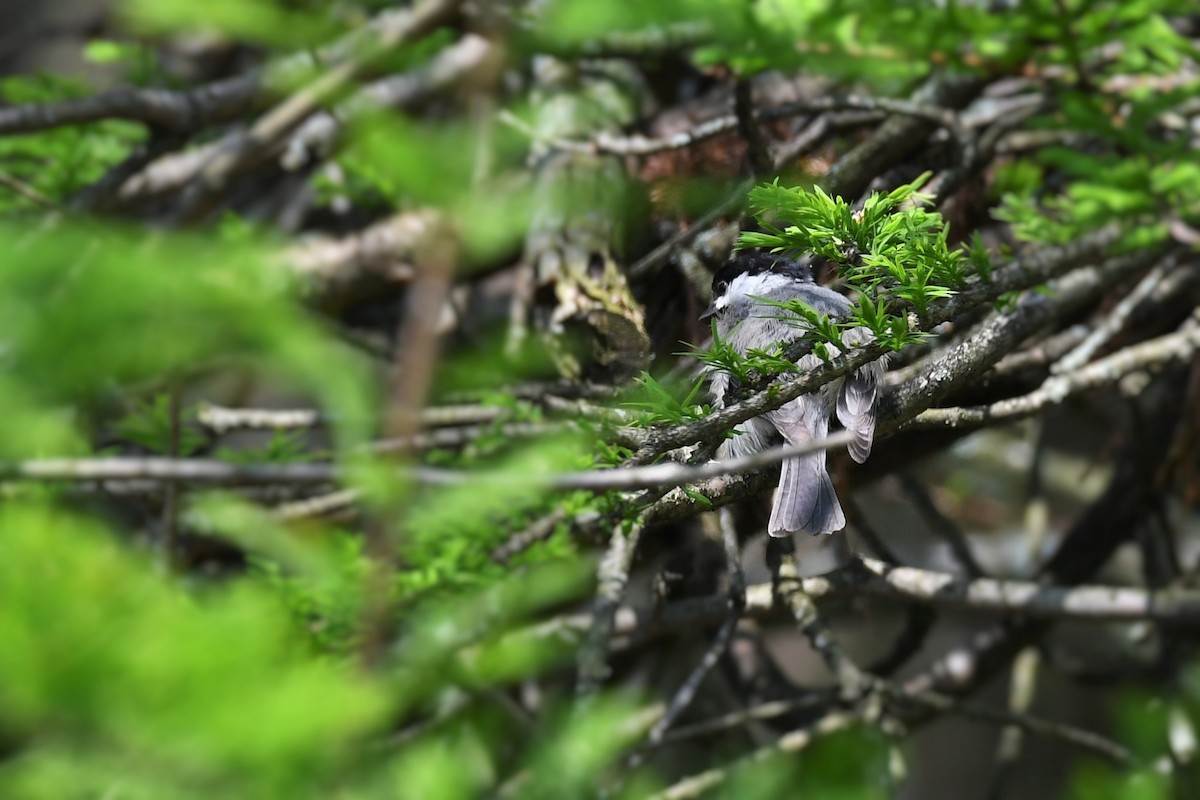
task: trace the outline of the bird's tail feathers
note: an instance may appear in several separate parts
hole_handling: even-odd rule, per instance
[[[855,435],[846,448],[856,463],[864,463],[871,451],[876,424],[876,415],[875,404],[878,388],[878,379],[874,372],[865,368],[846,376],[838,393],[836,404],[837,417],[844,427]]]
[[[835,493],[833,485],[825,465],[825,453],[821,452],[784,461],[768,527],[768,533],[776,538],[800,531],[815,535],[831,533],[845,527],[845,517]]]

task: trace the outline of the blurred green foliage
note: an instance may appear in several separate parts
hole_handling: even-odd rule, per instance
[[[389,706],[378,682],[348,674],[343,665],[307,657],[295,648],[284,609],[268,589],[243,581],[206,596],[188,597],[164,581],[93,521],[52,511],[9,504],[0,514],[6,557],[0,567],[0,672],[2,676],[0,734],[14,752],[0,764],[0,781],[8,798],[89,795],[110,785],[130,797],[201,797],[216,792],[245,796],[309,795],[355,753],[349,744],[379,725]]]
[[[108,120],[86,128],[61,127],[34,134],[0,137],[0,217],[57,209],[82,188],[93,183],[146,137],[142,126],[117,120]],[[34,76],[7,77],[0,80],[0,102],[12,105],[47,102],[82,97],[90,93],[89,88],[78,80],[62,76],[43,74]]]
[[[696,402],[705,382],[699,379],[691,382],[691,387],[680,400],[676,397],[676,393],[648,373],[644,372],[634,381],[636,388],[621,405],[638,413],[633,424],[644,426],[660,424],[678,424],[703,418],[708,413],[708,406]]]
[[[172,450],[172,431],[174,424],[172,419],[170,394],[162,391],[149,400],[135,401],[135,407],[123,418],[117,421],[114,427],[118,436],[125,441],[136,444],[155,454],[170,454]],[[187,423],[179,425],[179,439],[175,446],[175,454],[184,457],[194,454],[206,444],[206,438],[196,426]],[[194,409],[183,409],[180,416],[184,419],[194,417]]]
[[[304,48],[327,42],[330,38],[347,30],[347,23],[364,21],[357,15],[349,19],[335,11],[338,4],[279,2],[275,0],[207,0],[203,4],[182,0],[125,0],[120,8],[137,31],[149,34],[186,33],[217,34],[239,40],[281,48]]]
[[[118,391],[150,386],[168,377],[234,367],[266,369],[282,381],[312,391],[343,422],[338,429],[346,447],[364,440],[374,404],[364,363],[305,315],[291,299],[290,276],[274,262],[265,244],[234,246],[202,237],[140,232],[116,226],[50,222],[39,231],[7,226],[0,230],[11,260],[9,268],[0,273],[0,337],[4,338],[6,367],[0,401],[0,428],[5,434],[0,450],[7,458],[79,451],[80,446],[67,443],[79,433],[77,414],[108,400]]]

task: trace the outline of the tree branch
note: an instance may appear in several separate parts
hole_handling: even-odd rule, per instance
[[[1036,390],[1020,397],[1005,399],[987,406],[927,409],[915,417],[908,425],[916,427],[945,427],[969,430],[1002,422],[1012,421],[1033,415],[1051,406],[1060,404],[1073,395],[1118,383],[1127,375],[1137,371],[1160,368],[1173,362],[1184,362],[1193,358],[1200,347],[1200,325],[1196,325],[1194,316],[1192,322],[1182,331],[1128,347],[1073,372],[1056,374],[1048,379]]]
[[[204,217],[232,176],[265,156],[273,146],[293,131],[322,104],[358,76],[378,54],[429,35],[457,12],[463,0],[425,0],[399,15],[386,15],[389,24],[369,27],[357,35],[356,46],[318,78],[288,97],[257,120],[247,132],[239,134],[221,145],[204,164],[183,195],[179,221],[193,222]]]
[[[307,52],[289,56],[265,68],[192,89],[180,91],[122,88],[84,98],[45,103],[32,103],[0,108],[0,135],[11,135],[113,119],[144,123],[152,127],[186,133],[205,127],[233,120],[263,108],[276,87],[289,85],[315,69],[356,57],[366,41],[377,36],[382,43],[398,41],[411,26],[407,11],[387,11],[371,19],[362,29],[315,53]]]

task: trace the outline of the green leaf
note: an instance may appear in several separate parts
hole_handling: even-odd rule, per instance
[[[153,453],[166,454],[171,451],[171,437],[170,398],[168,393],[158,393],[151,401],[138,403],[130,413],[116,424],[116,432],[122,438],[139,445]],[[207,443],[205,435],[187,420],[194,417],[194,410],[181,410],[178,448],[177,455],[181,457],[192,455]]]

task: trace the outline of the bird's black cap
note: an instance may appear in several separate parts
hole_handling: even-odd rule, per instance
[[[733,280],[741,275],[758,275],[769,272],[787,276],[799,281],[813,282],[811,269],[807,264],[781,255],[754,251],[743,251],[737,253],[715,273],[712,285],[712,293],[714,300],[722,294]],[[701,317],[701,321],[707,319],[715,313],[715,308],[711,305]]]
[[[758,275],[767,272],[772,272],[791,277],[797,280],[809,282],[813,280],[810,267],[796,260],[779,255],[759,252],[746,251],[737,253],[720,269],[715,273],[712,286],[714,295],[719,294],[730,282],[741,274]]]

